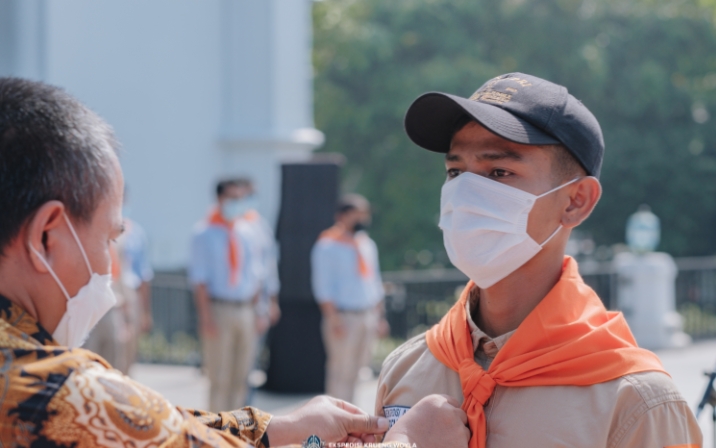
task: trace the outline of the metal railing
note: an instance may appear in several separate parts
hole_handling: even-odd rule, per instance
[[[198,320],[192,292],[185,275],[174,273],[157,273],[152,282],[152,309],[154,324],[151,334],[141,336],[139,346],[139,361],[146,362],[198,365],[202,362],[198,330]]]
[[[407,339],[424,331],[439,321],[440,319],[455,302],[465,287],[468,278],[457,269],[443,270],[403,271],[382,273],[386,289],[386,314],[391,327],[391,337],[399,339]],[[585,263],[583,268],[580,264],[584,281],[593,288],[608,308],[616,303],[616,274],[612,271],[610,263]]]
[[[387,272],[383,274],[386,290],[386,314],[391,327],[391,337],[398,341],[407,339],[424,331],[439,321],[456,300],[467,282],[467,277],[458,270],[430,270]],[[153,299],[154,329],[151,335],[142,336],[140,343],[140,360],[147,362],[175,363],[197,365],[201,360],[197,318],[191,290],[183,274],[168,274],[157,274],[152,284]],[[676,305],[684,320],[684,331],[695,339],[711,338],[716,337],[716,257],[676,258],[679,273],[676,282]],[[617,284],[619,280],[610,262],[581,261],[580,272],[584,279],[597,293],[608,309],[616,309]]]
[[[675,259],[679,272],[676,281],[676,306],[683,319],[684,331],[695,339],[716,338],[716,257],[697,257]]]

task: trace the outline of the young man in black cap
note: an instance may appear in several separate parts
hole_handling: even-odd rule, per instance
[[[447,180],[442,189],[440,224],[450,261],[471,279],[461,297],[438,325],[402,345],[385,360],[379,383],[376,412],[395,422],[427,393],[443,393],[462,400],[472,434],[470,447],[634,447],[701,447],[701,432],[688,406],[654,354],[638,347],[622,315],[605,309],[593,290],[583,283],[574,260],[563,253],[571,230],[587,218],[602,195],[599,177],[605,145],[597,119],[563,87],[527,74],[513,73],[491,79],[468,99],[442,93],[427,93],[416,100],[407,111],[405,126],[410,139],[425,149],[446,154]]]

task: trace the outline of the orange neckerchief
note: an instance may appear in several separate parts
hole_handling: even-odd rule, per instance
[[[367,263],[360,251],[355,236],[349,232],[340,224],[335,224],[335,225],[321,233],[318,240],[327,239],[349,245],[354,248],[357,254],[358,260],[359,273],[361,277],[365,278],[369,277],[370,273]]]
[[[208,222],[213,225],[221,226],[227,230],[229,238],[228,258],[230,269],[230,285],[236,285],[238,281],[240,269],[239,270],[240,263],[239,244],[234,231],[234,226],[235,222],[226,220],[221,213],[218,207],[209,214]]]
[[[562,277],[549,293],[525,319],[497,355],[486,372],[474,360],[474,350],[466,313],[466,302],[475,283],[469,282],[458,301],[441,321],[426,333],[427,344],[433,355],[446,366],[459,373],[464,397],[462,408],[467,414],[472,435],[469,448],[484,448],[486,444],[486,421],[483,406],[491,396],[497,385],[512,387],[562,385],[586,386],[606,382],[631,373],[647,371],[664,371],[660,361],[652,352],[639,348],[622,314],[606,310],[595,292],[584,283],[578,272],[577,263],[570,257],[564,257]]]
[[[111,262],[111,276],[114,282],[120,280],[122,272],[122,263],[118,248],[115,243],[109,245],[109,250]]]
[[[249,222],[253,222],[258,221],[260,217],[259,213],[255,210],[248,210],[241,218]]]

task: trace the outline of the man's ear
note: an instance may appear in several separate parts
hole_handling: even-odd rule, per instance
[[[25,232],[21,237],[28,253],[29,258],[34,268],[38,271],[44,273],[48,272],[47,268],[38,257],[27,245],[28,244],[51,265],[53,250],[61,239],[57,233],[62,226],[64,221],[63,215],[65,209],[63,203],[59,201],[53,200],[42,205],[28,222]]]
[[[587,176],[574,183],[569,190],[570,200],[568,207],[564,210],[561,223],[565,227],[571,229],[579,225],[588,218],[595,207],[601,196],[602,192],[601,185],[597,178],[591,176]]]

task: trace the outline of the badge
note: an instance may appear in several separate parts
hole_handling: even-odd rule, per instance
[[[310,435],[307,440],[303,442],[302,447],[303,448],[323,448],[324,444],[323,443],[319,437],[315,435]]]
[[[383,406],[384,415],[389,421],[390,429],[397,422],[400,417],[407,413],[410,407],[402,406]]]

